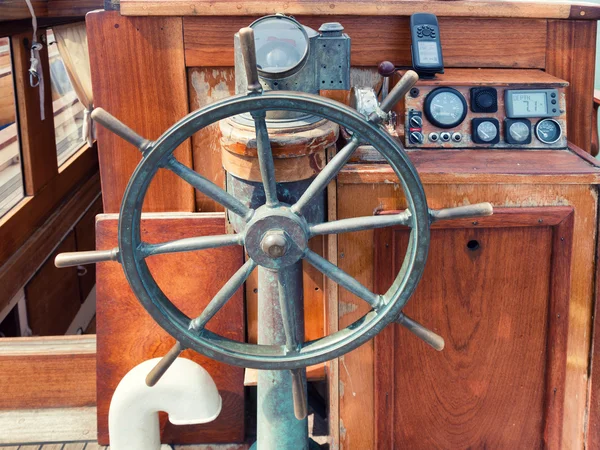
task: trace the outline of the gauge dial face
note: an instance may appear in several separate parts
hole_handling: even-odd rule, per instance
[[[480,123],[477,127],[476,132],[479,139],[484,142],[490,142],[495,140],[498,134],[498,130],[496,126],[493,122],[485,121]]]
[[[513,122],[510,126],[508,131],[512,139],[517,142],[526,142],[529,138],[530,130],[526,123],[520,122]]]
[[[440,88],[431,92],[426,99],[425,108],[426,115],[430,122],[435,125],[442,128],[451,128],[457,126],[464,120],[467,112],[467,106],[464,98],[461,93],[451,88]]]
[[[556,120],[550,119],[544,119],[537,123],[535,131],[537,138],[542,142],[547,144],[551,144],[558,141],[562,135],[562,131],[560,125]]]

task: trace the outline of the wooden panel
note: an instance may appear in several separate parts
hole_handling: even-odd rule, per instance
[[[546,20],[476,19],[439,17],[440,34],[444,48],[444,62],[446,67],[480,67],[545,68]],[[411,66],[410,37],[409,19],[396,14],[383,17],[326,16],[322,15],[296,17],[301,23],[316,29],[324,22],[339,21],[352,40],[351,59],[352,66],[375,66],[383,60],[389,60],[399,66]],[[237,17],[202,17],[184,18],[184,35],[186,58],[186,65],[214,67],[233,66],[233,35],[242,27],[246,26],[258,17]],[[369,13],[361,9],[356,9],[362,16]]]
[[[567,91],[567,98],[569,141],[590,153],[591,145],[593,121],[593,106],[594,70],[582,70],[583,67],[590,68],[594,67],[597,25],[595,22],[579,21],[548,21],[548,42],[546,58],[546,71],[549,73],[569,81],[570,85]]]
[[[61,269],[55,267],[54,258],[59,253],[76,251],[76,245],[74,232],[70,232],[63,241],[44,263],[40,269],[25,287],[28,323],[34,334],[41,336],[64,335],[81,305],[78,276],[76,267]]]
[[[98,409],[98,440],[103,445],[108,444],[108,413],[110,398],[120,380],[131,368],[145,360],[164,355],[175,341],[153,321],[131,292],[120,266],[114,263],[101,263],[97,267]],[[240,246],[204,251],[156,256],[148,259],[150,270],[165,293],[187,315],[196,317],[227,280],[241,266],[243,254]],[[191,443],[210,442],[241,442],[244,437],[244,390],[243,385],[244,369],[220,363],[187,350],[183,355],[201,364],[212,376],[223,399],[223,410],[215,421],[205,425],[176,427],[166,422],[166,417],[162,417],[161,424],[163,442]],[[171,218],[163,214],[154,214],[142,220],[142,239],[153,243],[194,236],[225,233],[224,215],[179,214]],[[239,291],[212,320],[208,328],[232,339],[244,341],[243,306],[243,294]],[[97,224],[97,245],[99,249],[113,248],[117,243],[117,216],[100,215]]]
[[[433,173],[425,186],[429,207],[437,208],[489,201],[496,207],[571,205],[575,211],[574,221],[569,320],[567,347],[568,361],[565,384],[563,432],[563,448],[582,448],[585,412],[587,400],[588,362],[593,294],[594,256],[596,240],[589,237],[596,235],[597,191],[589,186],[546,184],[474,184],[456,182],[452,185],[436,183]],[[369,342],[339,359],[339,382],[340,448],[376,448],[374,412],[373,344]],[[394,183],[382,180],[377,184],[343,184],[338,178],[337,205],[337,218],[343,218],[370,215],[376,210],[400,209],[405,207],[401,191]],[[338,266],[361,281],[367,288],[374,289],[374,270],[373,231],[338,235]],[[369,310],[365,302],[339,289],[339,326],[347,326]]]
[[[86,18],[95,106],[104,108],[137,132],[148,139],[156,139],[169,127],[189,112],[182,37],[182,22],[180,18],[125,18],[114,12],[91,12]],[[138,150],[101,126],[97,126],[97,137],[105,212],[118,212],[124,190],[134,169],[142,157]],[[159,171],[149,189],[144,204],[145,211],[193,211],[194,205],[193,188],[168,171]],[[191,166],[190,142],[186,141],[175,152],[175,156],[184,164]]]
[[[27,5],[27,4],[18,0],[4,0],[0,5],[0,22],[13,20],[32,18]],[[37,17],[38,16],[46,16],[48,11],[47,4],[47,0],[32,0],[31,2]]]
[[[235,93],[234,73],[232,68],[215,68],[203,69],[189,69],[188,76],[190,103],[190,109],[195,110],[221,99],[229,97]],[[220,130],[218,124],[213,124],[201,130],[192,136],[193,166],[196,171],[220,187],[225,187],[225,175],[221,162]],[[196,210],[203,212],[212,212],[225,210],[222,206],[197,190],[195,194]]]
[[[0,442],[8,444],[14,444],[39,441],[48,442],[85,441],[96,435],[96,407],[79,407],[74,408],[31,409],[16,411],[0,411],[0,427],[3,431]]]
[[[571,208],[551,208],[563,221],[553,228],[543,221],[533,227],[530,218],[543,213],[545,208],[523,208],[523,223],[519,224],[519,209],[508,210],[510,223],[502,225],[503,209],[496,209],[493,222],[483,217],[477,227],[461,228],[451,222],[449,228],[439,227],[432,232],[430,255],[421,284],[405,310],[411,316],[446,338],[444,352],[436,353],[399,326],[387,328],[375,341],[376,414],[378,449],[390,449],[405,446],[412,448],[536,448],[544,442],[548,448],[560,448],[566,362],[567,321],[570,290],[569,276],[571,256],[573,214]],[[383,293],[389,288],[403,259],[408,235],[405,230],[375,231],[376,259],[375,273],[378,291]],[[473,251],[466,245],[475,239],[480,246]],[[531,257],[510,258],[515,251]]]
[[[54,126],[50,75],[47,48],[45,44],[40,52],[40,64],[44,80],[44,108],[45,120],[41,119],[40,98],[40,88],[31,88],[29,78],[31,33],[25,33],[12,37],[11,44],[14,65],[14,75],[17,94],[18,114],[18,120],[20,131],[20,140],[23,162],[25,190],[28,195],[36,194],[45,185],[58,173]],[[45,42],[45,30],[40,30],[37,38],[41,42]]]
[[[0,370],[3,375],[0,379],[0,388],[4,394],[0,398],[0,410],[21,410],[37,408],[59,408],[93,406],[96,402],[96,336],[60,336],[62,337],[8,338],[0,340]],[[3,439],[8,437],[3,427]],[[7,441],[0,439],[0,443]]]
[[[409,151],[408,155],[418,171],[421,179],[424,183],[446,184],[464,183],[501,184],[515,183],[532,184],[594,184],[600,181],[600,173],[595,160],[584,158],[573,149],[568,150],[552,150],[520,151],[504,150],[500,151],[490,150],[425,150]],[[397,178],[388,164],[349,164],[340,172],[339,179],[343,184],[396,182]]]
[[[21,213],[28,213],[24,218],[19,215],[14,216],[10,222],[0,223],[0,229],[17,241],[2,240],[4,248],[9,251],[8,241],[16,246],[20,245],[20,240],[16,240],[29,231],[29,227],[36,227],[35,233],[0,267],[0,284],[3,288],[0,292],[0,310],[4,308],[15,294],[33,275],[43,263],[47,256],[59,243],[77,221],[85,212],[89,206],[100,194],[100,186],[99,177],[97,171],[89,180],[73,192],[71,196],[61,205],[54,205],[55,199],[43,194],[52,194],[65,195],[60,191],[52,193],[45,189],[28,203]],[[36,215],[43,213],[44,208],[55,208],[52,214],[46,221],[39,224],[35,221]]]
[[[104,0],[47,0],[48,4],[48,17],[79,16],[84,16],[87,12],[104,8]]]
[[[215,2],[192,0],[121,0],[121,12],[126,15],[263,15],[278,12],[295,15],[308,14],[324,14],[328,15],[339,14],[364,15],[409,15],[426,10],[440,16],[516,17],[551,18],[567,18],[574,14],[579,14],[578,9],[572,10],[573,6],[571,2],[559,1],[548,2],[541,0],[518,1],[512,0],[500,2],[492,1],[457,1],[447,2],[431,1],[414,3],[414,0],[400,0],[379,3],[351,0],[338,0],[325,4],[307,0],[281,1],[247,1],[242,3],[233,1]],[[591,3],[583,3],[584,17],[591,19],[600,16],[599,8]]]
[[[87,251],[96,249],[95,240],[95,219],[97,215],[102,213],[102,201],[99,196],[77,223],[74,230],[75,234],[77,251]],[[84,271],[78,271],[80,296],[82,302],[84,302],[96,282],[95,271],[95,266],[87,266]]]

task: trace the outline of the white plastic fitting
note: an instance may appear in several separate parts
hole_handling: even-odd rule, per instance
[[[131,369],[122,379],[114,393],[109,410],[109,437],[111,450],[161,450],[158,412],[163,411],[168,414],[170,422],[176,425],[185,425],[205,423],[215,420],[221,411],[222,401],[213,379],[203,367],[188,359],[178,357],[154,387],[148,387],[145,382],[146,376],[161,358],[155,358],[144,362]]]

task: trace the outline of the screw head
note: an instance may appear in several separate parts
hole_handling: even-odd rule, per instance
[[[281,230],[273,230],[266,233],[261,242],[261,249],[270,257],[274,259],[282,257],[286,252],[288,243],[285,232]]]

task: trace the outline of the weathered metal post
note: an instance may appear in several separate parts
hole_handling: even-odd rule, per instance
[[[293,205],[325,165],[327,151],[337,140],[339,129],[337,125],[315,116],[288,111],[267,111],[263,113],[245,114],[220,122],[223,166],[227,172],[227,191],[254,209],[266,203],[280,202],[285,205]],[[325,27],[326,31],[320,34],[284,16],[271,16],[254,22],[251,42],[244,30],[235,36],[236,72],[236,89],[238,93],[285,89],[315,93],[319,93],[319,76],[328,77],[327,88],[347,88],[349,67],[348,63],[349,39],[340,32],[344,29],[339,25]],[[308,450],[309,446],[306,412],[306,368],[291,370],[260,370],[258,376],[257,442],[254,447],[263,450]],[[277,272],[261,266],[258,269],[258,313],[261,320],[258,331],[258,343],[264,345],[284,345],[291,349],[304,342],[303,272],[302,261],[298,261],[280,270],[279,277],[284,277],[287,293],[281,293]],[[260,154],[257,150],[263,140],[269,141],[273,158],[276,198],[264,189],[271,184],[262,182]],[[336,64],[334,72],[326,73],[322,64],[317,39],[322,41],[328,37],[328,46],[342,56],[343,63]],[[286,238],[272,233],[262,240],[262,250],[276,260],[286,251]],[[325,218],[325,193],[321,193],[311,203],[304,215],[309,224],[322,223]],[[229,219],[235,231],[244,229],[239,217],[230,213]],[[256,116],[264,113],[266,130],[255,128]],[[285,330],[288,323],[296,323],[296,330]],[[339,51],[338,42],[344,43],[344,51]]]

